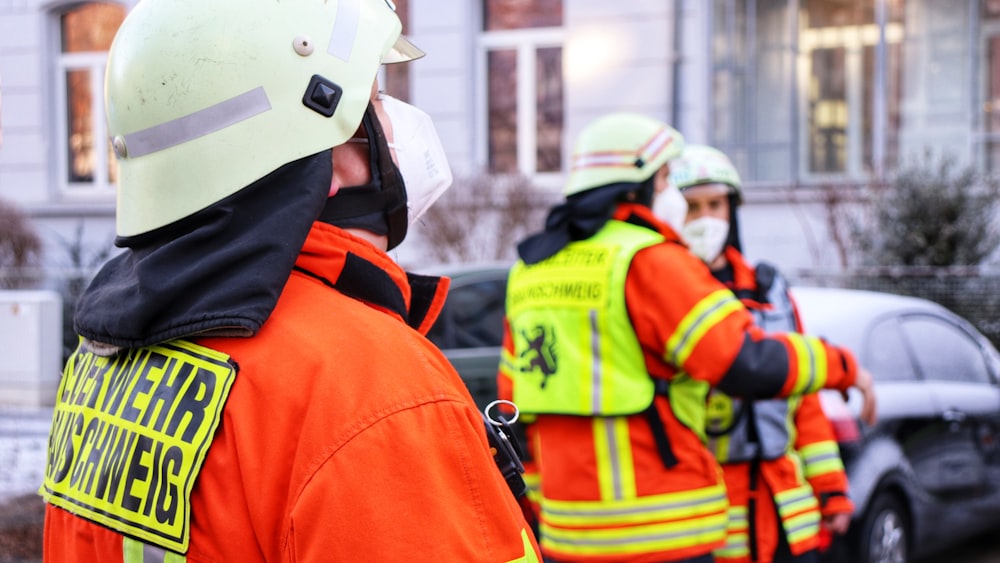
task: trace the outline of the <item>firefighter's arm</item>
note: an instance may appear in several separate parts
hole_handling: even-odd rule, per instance
[[[870,374],[858,368],[851,353],[815,337],[794,333],[765,333],[753,324],[751,315],[733,293],[712,277],[708,269],[702,262],[678,245],[662,244],[642,250],[633,259],[626,282],[626,299],[633,324],[647,354],[658,354],[661,360],[699,380],[706,381],[733,396],[764,398],[800,395],[826,388],[845,390],[855,385],[861,392],[863,400],[862,417],[867,422],[874,420],[874,398]],[[646,362],[654,369],[656,363]]]
[[[518,504],[491,458],[481,415],[469,402],[443,395],[418,404],[401,405],[370,420],[357,420],[357,431],[324,459],[316,459],[317,468],[302,491],[291,491],[293,500],[285,546],[289,561],[346,561],[350,560],[395,561],[418,559],[430,561],[540,561],[537,544]]]
[[[742,347],[726,373],[717,385],[720,389],[734,396],[768,397],[773,396],[783,397],[813,393],[823,388],[839,390],[846,395],[847,389],[853,387],[859,390],[862,398],[861,419],[868,424],[874,424],[876,407],[873,381],[870,373],[856,363],[854,356],[847,349],[832,345],[817,337],[795,333],[774,333],[764,334],[758,327],[748,327]]]
[[[843,513],[851,514],[854,506],[848,495],[848,479],[843,465],[835,435],[828,419],[823,411],[819,397],[815,394],[810,394],[803,397],[795,416],[796,434],[795,449],[802,462],[804,474],[814,491],[820,504],[821,512],[825,517]]]
[[[870,372],[863,367],[857,364],[852,353],[846,349],[840,349],[841,354],[847,356],[849,361],[855,363],[856,374],[853,386],[859,390],[862,396],[862,407],[860,418],[869,425],[874,424],[876,417],[876,400],[874,392],[874,381]],[[796,324],[799,332],[806,332],[797,303],[792,295],[789,293],[788,297],[792,303]],[[846,402],[847,398],[846,389],[841,390]]]

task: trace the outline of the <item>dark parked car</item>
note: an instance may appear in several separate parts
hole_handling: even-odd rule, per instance
[[[502,340],[507,275],[510,263],[494,263],[463,265],[448,265],[428,270],[424,273],[447,276],[452,279],[447,301],[437,321],[427,335],[445,354],[462,377],[478,405],[483,408],[496,397],[496,378]]]
[[[838,436],[856,508],[849,536],[837,540],[827,554],[827,561],[858,563],[892,562],[902,563],[937,553],[995,527],[1000,517],[1000,353],[966,321],[928,300],[881,293],[839,289],[797,287],[793,289],[807,332],[851,348],[876,379],[879,421],[872,427],[862,427],[856,418],[860,400],[853,395],[846,405],[837,392],[822,392],[823,404]],[[507,263],[440,267],[429,272],[451,276],[452,286],[442,316],[429,334],[453,363],[481,407],[495,398],[495,378],[499,359]]]
[[[842,562],[903,562],[941,552],[979,533],[995,529],[1000,517],[1000,355],[990,342],[963,319],[927,300],[880,293],[838,289],[792,288],[808,332],[853,349],[876,380],[879,419],[874,427],[861,429],[860,435],[851,440],[850,421],[839,411],[827,412],[841,434],[840,445],[857,507]],[[837,407],[839,396],[825,394],[824,406]],[[858,399],[852,396],[851,413],[857,413]]]

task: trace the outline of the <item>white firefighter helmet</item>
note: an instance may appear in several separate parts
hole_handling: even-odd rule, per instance
[[[728,193],[735,194],[737,203],[742,202],[741,180],[737,171],[728,157],[722,152],[712,147],[704,145],[687,145],[680,157],[671,163],[670,179],[682,192],[693,187],[711,184],[720,184],[726,186]]]
[[[124,20],[109,51],[106,79],[106,105],[112,146],[119,160],[117,231],[120,236],[139,235],[184,218],[229,196],[285,164],[328,149],[349,139],[361,122],[380,63],[410,60],[423,54],[400,36],[401,23],[388,0],[141,0]]]
[[[679,155],[683,151],[684,143],[682,135],[664,122],[635,113],[620,112],[609,114],[597,119],[585,127],[578,136],[573,152],[569,177],[563,193],[568,196],[606,185],[617,183],[641,183],[651,177],[665,164]]]

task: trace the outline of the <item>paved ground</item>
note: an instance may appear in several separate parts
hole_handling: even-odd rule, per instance
[[[31,408],[0,406],[0,563],[35,563],[41,561],[41,548],[44,505],[36,492],[41,482],[44,468],[47,437],[52,413],[51,408]]]
[[[50,425],[52,412],[51,408],[35,408],[0,406],[0,501],[37,490],[42,478],[44,468],[47,437]]]

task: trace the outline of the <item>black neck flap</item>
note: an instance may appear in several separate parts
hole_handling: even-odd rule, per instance
[[[74,322],[75,332],[91,340],[120,347],[134,348],[198,334],[253,336],[270,315],[290,274],[304,242],[328,194],[332,175],[331,154],[328,150],[285,165],[225,199],[193,215],[159,229],[133,237],[118,237],[116,245],[127,249],[104,265],[78,302]]]
[[[565,202],[554,207],[547,217],[544,231],[535,234],[520,242],[517,248],[520,258],[527,264],[537,263],[555,254],[571,242],[577,240],[584,240],[596,234],[612,216],[618,203],[643,190],[643,184],[631,183],[617,183],[589,190],[568,197]]]
[[[360,228],[379,235],[388,235],[388,249],[392,249],[402,242],[406,235],[408,226],[407,199],[403,178],[392,159],[386,138],[373,106],[369,104],[362,121],[368,137],[370,181],[366,184],[341,188],[327,203],[320,216],[321,221],[343,228]]]

